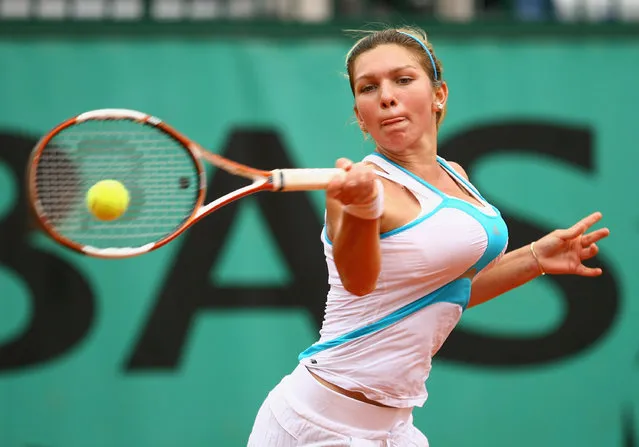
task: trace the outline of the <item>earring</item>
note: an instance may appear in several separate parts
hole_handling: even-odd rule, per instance
[[[444,107],[442,103],[438,103],[437,106],[438,109],[440,110],[444,109],[442,108]]]

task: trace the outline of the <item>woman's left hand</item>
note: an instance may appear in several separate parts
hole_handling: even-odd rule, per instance
[[[596,243],[610,234],[609,228],[602,228],[586,233],[594,224],[601,220],[602,216],[601,212],[595,212],[580,221],[568,229],[558,229],[546,235],[534,243],[534,251],[544,272],[548,274],[572,274],[592,277],[601,275],[603,271],[599,268],[592,268],[585,266],[582,262],[593,257],[598,253],[599,249]]]

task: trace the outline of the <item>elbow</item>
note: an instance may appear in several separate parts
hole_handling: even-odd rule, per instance
[[[350,293],[359,297],[367,295],[374,291],[377,287],[377,282],[380,271],[375,271],[367,275],[345,275],[341,277],[343,287]]]
[[[374,291],[376,287],[376,282],[369,284],[344,284],[345,289],[350,293],[359,297],[365,296]]]
[[[352,249],[346,250],[340,250],[334,249],[334,261],[341,280],[342,285],[347,292],[359,297],[370,294],[377,288],[378,279],[381,273],[381,258],[378,244],[369,243],[365,249],[356,250]]]

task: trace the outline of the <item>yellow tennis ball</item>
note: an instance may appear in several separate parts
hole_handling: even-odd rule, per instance
[[[86,204],[88,209],[97,219],[105,221],[111,221],[119,218],[125,213],[128,207],[130,198],[128,191],[123,184],[115,180],[102,180],[92,186],[89,190],[86,197]]]

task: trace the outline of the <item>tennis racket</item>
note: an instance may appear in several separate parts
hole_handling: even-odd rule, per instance
[[[137,256],[157,249],[167,244],[201,219],[224,206],[257,192],[302,191],[324,189],[340,169],[290,169],[260,170],[235,162],[206,150],[158,118],[138,111],[122,109],[101,109],[87,112],[66,120],[41,138],[33,150],[27,172],[28,196],[35,215],[45,232],[60,244],[85,255],[102,258],[123,258]],[[115,180],[124,185],[129,194],[129,204],[124,214],[115,220],[106,221],[97,219],[88,209],[86,199],[88,190],[98,182],[106,179]],[[203,160],[228,173],[248,179],[247,185],[228,193],[205,205],[207,183]]]

